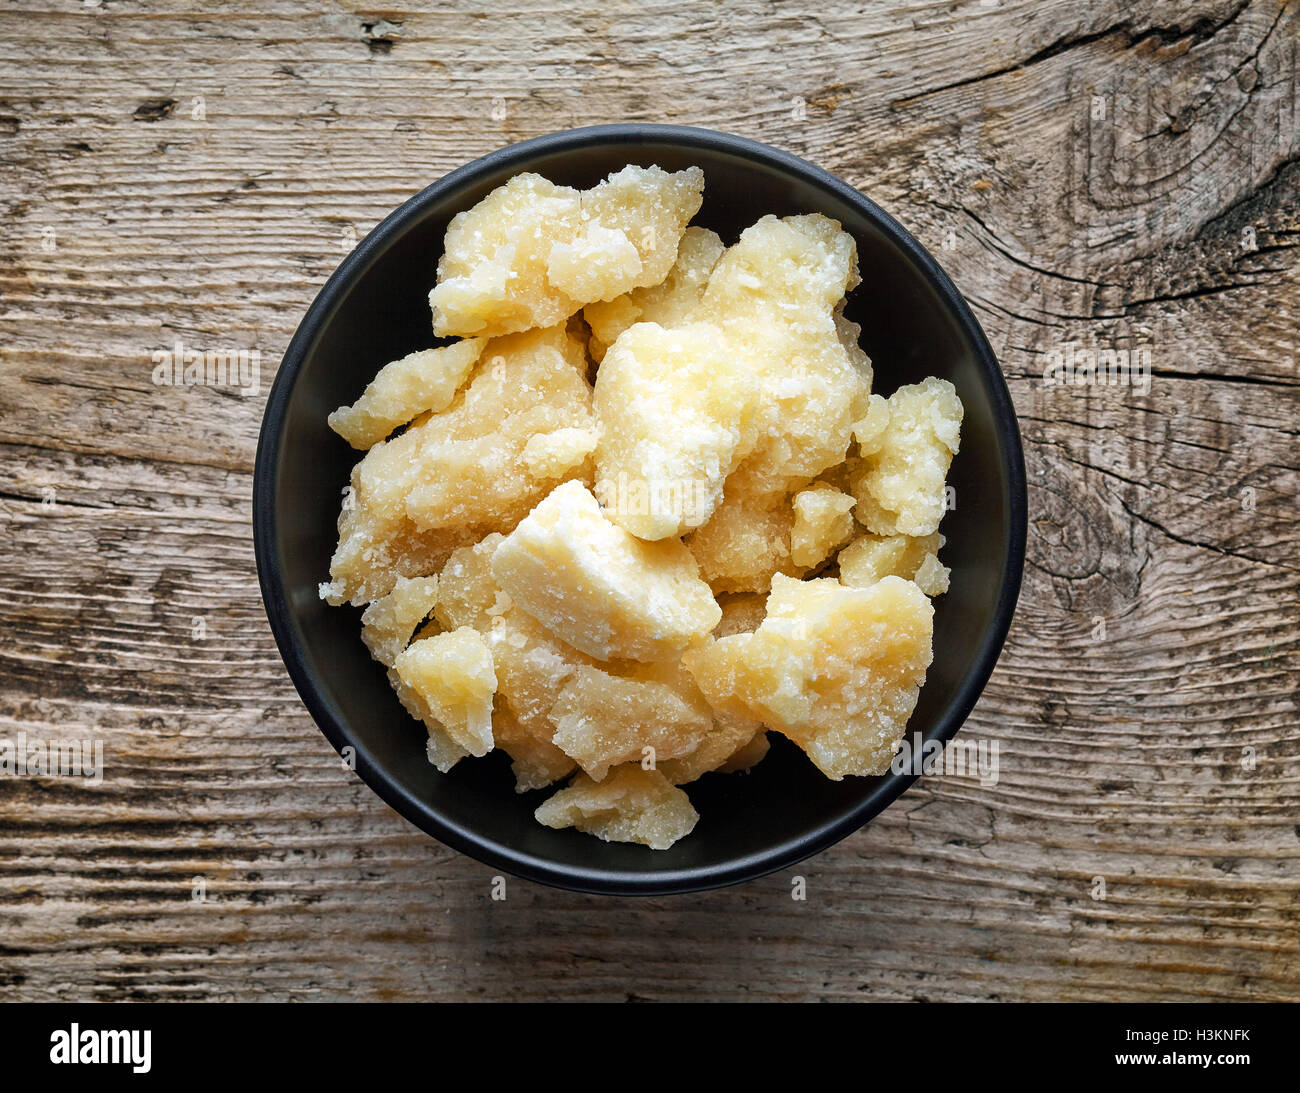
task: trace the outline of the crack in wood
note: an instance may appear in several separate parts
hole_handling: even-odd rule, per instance
[[[992,71],[948,83],[890,103],[892,108],[902,108],[937,94],[991,80],[1013,73],[1022,71],[1069,52],[1102,42],[1116,36],[1122,37],[1122,49],[1132,49],[1152,40],[1168,45],[1190,39],[1193,45],[1202,44],[1233,23],[1250,6],[1251,0],[1243,0],[1227,18],[1217,22],[1209,17],[1201,17],[1185,27],[1178,23],[1135,30],[1132,19],[1124,19],[1101,30],[1061,39],[1037,51],[1023,60]]]

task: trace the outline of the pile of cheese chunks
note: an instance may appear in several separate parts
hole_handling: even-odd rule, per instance
[[[585,192],[522,173],[450,222],[430,299],[436,336],[453,340],[386,365],[355,404],[330,414],[329,426],[364,454],[345,493],[325,600],[364,606],[362,637],[408,711],[428,728],[428,758],[442,771],[499,747],[509,754],[520,793],[568,780],[536,809],[539,822],[663,850],[692,830],[699,818],[682,787],[709,771],[745,771],[765,755],[768,729],[791,738],[830,779],[887,770],[931,661],[932,597],[946,591],[949,572],[938,560],[947,471],[957,447],[963,408],[951,384],[933,377],[880,398],[843,302],[859,281],[854,240],[823,215],[764,216],[727,248],[714,232],[687,225],[702,205],[703,172],[628,166]]]

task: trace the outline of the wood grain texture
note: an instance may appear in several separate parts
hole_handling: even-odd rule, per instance
[[[264,999],[1300,999],[1300,559],[1296,531],[1300,397],[1295,309],[1300,285],[1300,140],[1296,99],[1300,9],[1293,0],[902,2],[455,2],[424,12],[273,1],[2,2],[0,17],[0,738],[102,737],[109,771],[98,787],[67,778],[0,778],[0,996],[15,999],[259,998]],[[1031,513],[1024,592],[1003,658],[964,732],[1000,742],[1000,782],[925,778],[867,829],[801,866],[808,900],[792,901],[790,873],[702,896],[630,901],[565,894],[511,879],[504,903],[490,900],[491,871],[419,834],[344,769],[303,710],[275,652],[258,595],[250,535],[251,471],[265,393],[299,317],[352,242],[409,195],[448,170],[507,142],[577,125],[620,120],[675,121],[725,129],[803,154],[868,192],[935,251],[975,309],[1004,365],[1026,441]],[[180,340],[195,349],[259,349],[261,392],[153,386],[151,354]],[[1070,347],[1150,350],[1151,388],[1044,385],[1044,363]]]

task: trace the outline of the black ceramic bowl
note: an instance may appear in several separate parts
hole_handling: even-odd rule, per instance
[[[851,186],[794,156],[739,137],[688,127],[625,124],[584,128],[517,143],[451,172],[393,212],[347,257],[316,298],[287,350],[268,399],[257,456],[254,494],[256,555],[267,616],[290,674],[318,725],[336,749],[354,747],[357,773],[392,807],[435,838],[498,869],[567,889],[620,894],[655,894],[721,887],[791,865],[857,830],[895,799],[913,779],[896,775],[829,782],[796,748],[773,732],[771,754],[746,776],[707,775],[688,789],[701,820],[692,834],[667,851],[601,841],[576,831],[544,829],[531,815],[547,791],[517,795],[504,755],[465,761],[443,776],[426,761],[424,729],[407,716],[360,640],[359,609],[329,607],[318,598],[316,585],[327,577],[341,495],[358,455],[325,426],[328,412],[355,399],[383,364],[433,343],[427,299],[448,220],[521,171],[536,171],[557,183],[586,188],[628,163],[674,169],[698,165],[706,175],[703,208],[693,222],[717,230],[728,244],[761,215],[820,212],[837,220],[855,237],[864,283],[851,296],[846,314],[860,325],[881,394],[933,374],[953,381],[965,407],[961,449],[950,475],[957,503],[944,522],[952,589],[935,603],[934,662],[907,730],[944,742],[962,725],[994,667],[1013,613],[1021,578],[1026,520],[1024,471],[1017,423],[996,359],[964,300],[928,253],[903,228]]]

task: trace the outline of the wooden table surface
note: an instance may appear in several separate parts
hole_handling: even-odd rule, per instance
[[[462,0],[428,12],[227,0],[4,0],[0,5],[0,740],[102,739],[104,778],[0,777],[0,997],[15,999],[1300,999],[1300,811],[1297,290],[1300,272],[1299,6],[1272,0],[974,0],[896,3]],[[492,871],[422,835],[343,768],[302,707],[276,652],[259,599],[250,532],[252,468],[266,391],[298,320],[344,253],[394,206],[450,169],[506,143],[567,127],[617,120],[685,122],[754,137],[804,156],[860,186],[934,251],[969,300],[1000,358],[1021,420],[1029,479],[1028,563],[1017,616],[999,666],[964,732],[1000,743],[1000,779],[924,778],[868,828],[789,872],[709,895],[638,900],[586,897],[509,880],[506,901],[491,900]],[[260,391],[154,385],[154,355],[177,343],[202,351],[258,350]],[[1045,384],[1045,368],[1082,350],[1126,350],[1151,364],[1150,388]]]

